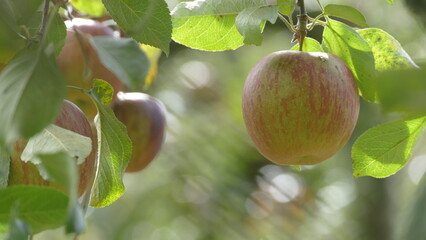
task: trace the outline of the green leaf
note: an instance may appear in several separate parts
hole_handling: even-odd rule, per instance
[[[57,57],[59,55],[65,43],[66,33],[66,27],[64,22],[59,13],[55,13],[55,15],[50,25],[48,25],[45,31],[46,46],[53,49]],[[35,36],[39,34],[41,22],[42,22],[42,17],[43,13],[42,11],[38,11],[25,18],[26,22],[20,24],[28,26],[27,27],[30,35]]]
[[[10,163],[10,154],[4,149],[0,147],[0,189],[6,188],[8,186],[8,182]]]
[[[375,84],[373,80],[375,75],[374,60],[374,56],[368,43],[354,30],[348,26],[340,22],[328,19],[323,35],[323,41],[322,45],[324,50],[329,53],[336,55],[345,62],[354,75],[361,95],[367,100],[372,101],[376,100],[375,92],[376,88]]]
[[[352,7],[345,5],[331,4],[324,6],[324,14],[326,15],[333,16],[348,20],[363,27],[368,27],[366,20],[362,13],[360,12],[356,9]]]
[[[22,16],[25,16],[25,18],[29,18],[33,13],[37,11],[43,0],[26,1],[20,0],[0,0],[0,27],[1,31],[0,38],[0,65],[5,64],[11,60],[16,54],[20,49],[24,48],[26,43],[22,36],[26,30],[25,27],[26,24],[21,23]]]
[[[99,17],[103,16],[106,12],[106,10],[101,0],[73,0],[72,2],[71,0],[71,5],[77,10],[95,17]]]
[[[395,2],[392,0],[388,0],[389,3],[393,4]]]
[[[293,167],[296,171],[301,172],[301,168],[300,165],[291,165],[291,167]]]
[[[38,167],[41,171],[42,175],[44,179],[58,183],[66,192],[70,193],[70,196],[76,196],[78,187],[78,171],[76,163],[73,159],[68,153],[64,152],[56,152],[58,153],[44,154],[38,154],[37,157],[40,161]]]
[[[35,13],[35,12],[41,8],[43,1],[44,0],[34,0],[30,1],[24,0],[5,0],[10,3],[10,7],[13,9],[13,13],[18,24],[20,25],[24,25],[28,24],[29,20],[29,18],[28,17]]]
[[[94,37],[89,40],[96,50],[103,65],[111,71],[131,89],[137,89],[141,87],[148,73],[150,65],[148,58],[135,41],[131,39],[118,39],[110,37]]]
[[[244,44],[244,39],[240,32],[246,33],[250,33],[248,42],[258,41],[259,33],[263,28],[262,21],[266,19],[274,19],[271,15],[272,12],[267,10],[268,16],[266,17],[256,14],[250,17],[246,17],[249,12],[254,10],[245,10],[248,9],[259,9],[264,7],[269,8],[277,4],[275,0],[270,1],[266,0],[253,1],[251,0],[224,0],[220,1],[214,0],[207,0],[205,1],[183,2],[177,5],[172,12],[173,28],[173,40],[186,46],[200,50],[213,51],[220,51],[236,49]],[[240,17],[240,21],[250,21],[249,25],[238,24],[239,28],[236,27],[236,18],[243,11],[247,12]],[[257,38],[253,36],[253,32],[257,32]],[[253,27],[255,22],[258,27]],[[273,7],[273,12],[277,13]]]
[[[8,227],[7,225],[3,224],[0,223],[0,238],[2,236],[1,233],[3,233],[7,231]]]
[[[79,180],[79,175],[76,162],[67,152],[57,152],[59,153],[47,154],[40,154],[36,157],[41,160],[41,164],[37,165],[38,168],[42,176],[47,180],[58,183],[65,191],[69,193],[69,198],[70,198],[68,207],[66,231],[68,233],[74,232],[75,233],[81,233],[84,229],[84,216],[77,200],[77,196]]]
[[[279,12],[284,15],[289,16],[291,17],[293,13],[296,6],[296,0],[277,0],[277,2],[279,5]]]
[[[16,27],[19,29],[15,32],[20,32],[21,35],[29,35],[34,37],[39,34],[42,18],[43,13],[41,7],[42,0],[35,0],[29,2],[25,0],[16,0],[11,2],[9,5],[13,9],[14,15]],[[47,43],[52,45],[55,51],[58,56],[65,42],[66,32],[66,27],[64,22],[60,15],[56,12],[50,25],[47,25],[45,32],[45,36],[47,39]],[[25,28],[25,31],[21,30]],[[14,20],[12,19],[12,23]]]
[[[29,138],[40,131],[53,121],[60,111],[61,106],[66,93],[65,83],[56,65],[54,57],[36,49],[26,49],[13,59],[0,74],[0,123],[0,145],[8,145],[12,143],[19,137]]]
[[[361,29],[357,31],[363,39],[367,41],[371,48],[374,56],[375,62],[375,67],[377,71],[394,70],[407,69],[418,68],[418,67],[411,58],[398,41],[388,33],[380,29],[374,28],[368,28],[366,29]]]
[[[56,56],[58,56],[62,50],[63,47],[65,43],[66,34],[66,27],[64,22],[59,13],[56,13],[51,24],[46,30],[46,34],[47,42],[53,46]]]
[[[52,154],[62,152],[68,153],[70,157],[71,156],[76,159],[78,164],[82,164],[90,154],[92,149],[92,143],[90,138],[79,134],[69,130],[59,127],[53,124],[51,124],[29,140],[23,152],[22,151],[21,159],[26,162],[29,161],[34,164],[38,164],[41,162],[38,155],[43,154]]]
[[[365,176],[370,176],[378,178],[383,178],[394,174],[404,167],[411,157],[413,149],[419,137],[426,125],[426,116],[405,119],[384,124],[371,128],[357,139],[352,148],[353,167],[354,171],[353,175],[356,177]]]
[[[0,190],[0,223],[8,223],[11,218],[11,208],[17,208],[17,216],[28,224],[31,228],[33,233],[37,233],[49,229],[57,228],[63,225],[66,219],[68,202],[68,197],[63,193],[50,187],[26,186],[13,186]]]
[[[266,6],[264,7],[259,7],[247,8],[240,12],[236,18],[236,26],[238,30],[244,37],[244,44],[250,44],[261,45],[263,38],[261,33],[264,27],[265,19],[274,24],[278,16],[278,6]]]
[[[171,40],[172,23],[171,22],[170,12],[165,1],[163,0],[147,0],[143,1],[137,0],[102,0],[107,10],[123,31],[129,36],[142,43],[154,46],[163,50],[167,55],[169,52],[169,44]]]
[[[426,113],[426,105],[424,104],[426,101],[426,69],[411,69],[409,70],[387,71],[380,73],[375,81],[380,88],[377,89],[377,94],[378,100],[385,111],[416,112],[421,112]]]
[[[12,217],[10,224],[9,237],[8,235],[7,240],[28,240],[31,232],[30,227],[22,220],[16,217]]]
[[[306,52],[324,52],[324,51],[321,46],[321,45],[317,40],[307,37],[304,40],[303,44],[303,48],[302,50]],[[298,43],[292,47],[291,50],[299,50],[299,45]]]
[[[203,16],[199,16],[184,18],[173,18],[173,40],[188,47],[200,50],[211,51],[217,51],[234,50],[240,47],[244,44],[242,35],[240,34],[235,25],[235,21],[236,15],[220,15],[216,16],[208,17]]]
[[[11,2],[9,1],[10,0],[6,1],[2,0],[4,1],[0,1],[0,26],[4,24],[16,33],[19,33],[18,26],[14,13]],[[11,37],[9,36],[0,36],[0,38],[7,37]],[[4,30],[3,25],[1,29],[4,34]]]
[[[95,119],[95,123],[97,131],[98,141],[98,158],[99,166],[97,176],[92,191],[91,206],[96,207],[104,207],[116,201],[124,192],[124,186],[122,179],[132,153],[132,145],[127,133],[126,127],[116,118],[112,110],[108,105],[109,101],[106,101],[112,97],[108,93],[112,91],[105,90],[113,88],[108,83],[102,80],[95,79],[92,92],[92,96],[96,103],[98,110],[98,114]],[[108,95],[101,95],[105,93]]]
[[[91,96],[94,98],[95,102],[98,102],[103,105],[107,105],[108,106],[112,100],[114,94],[114,90],[109,84],[102,80],[98,79],[94,79],[93,84],[93,86],[90,92]]]

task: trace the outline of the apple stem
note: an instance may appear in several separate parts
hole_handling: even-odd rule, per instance
[[[298,20],[296,28],[296,32],[294,33],[293,38],[294,41],[297,40],[299,44],[299,51],[302,51],[303,49],[303,44],[304,40],[307,35],[308,16],[306,12],[304,1],[305,0],[298,0],[297,3],[297,7],[298,5],[300,9],[300,13],[301,14],[297,15]]]

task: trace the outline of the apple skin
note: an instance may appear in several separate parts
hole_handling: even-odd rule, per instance
[[[251,69],[244,86],[242,104],[243,116],[249,135],[260,153],[272,162],[282,165],[307,165],[319,163],[329,158],[342,148],[350,137],[356,124],[360,106],[357,87],[352,73],[343,62],[336,56],[324,53],[312,53],[288,50],[271,53],[262,59]]]
[[[149,95],[143,93],[133,92],[129,93],[119,92],[117,95],[117,100],[112,107],[116,116],[127,128],[128,135],[132,142],[133,149],[132,153],[132,157],[126,169],[126,172],[136,172],[145,168],[155,157],[161,148],[164,139],[165,125],[166,127],[165,107],[159,100]]]
[[[27,140],[19,139],[14,145],[11,160],[8,184],[11,185],[26,185],[49,186],[53,186],[59,189],[61,188],[54,183],[44,180],[39,174],[38,170],[35,165],[29,162],[25,162],[21,161],[20,157],[27,143]],[[74,104],[69,101],[65,100],[60,113],[55,120],[54,124],[58,126],[77,133],[87,137],[90,137],[92,141],[92,146],[96,145],[96,141],[95,137],[92,133],[92,129],[88,120],[82,111]],[[80,197],[89,186],[92,183],[95,172],[95,166],[96,148],[92,147],[92,151],[83,163],[79,165],[79,188],[78,193]]]
[[[110,83],[116,92],[124,89],[124,84],[109,70],[102,64],[95,49],[91,45],[89,41],[89,36],[104,36],[117,37],[115,32],[110,28],[104,25],[100,22],[88,19],[76,18],[71,21],[66,21],[67,31],[66,42],[60,54],[57,58],[57,62],[62,74],[66,80],[68,85],[70,85],[86,89],[90,89],[92,86],[92,79],[97,78],[102,79]],[[96,107],[89,97],[83,93],[69,88],[68,92],[67,99],[77,104],[90,119],[93,119],[97,112]],[[88,66],[89,74],[85,74],[85,70],[86,60],[74,30],[74,26],[81,33],[83,45],[90,60],[90,66]],[[116,98],[114,94],[113,102]]]

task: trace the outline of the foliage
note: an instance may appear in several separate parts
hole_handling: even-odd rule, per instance
[[[90,152],[88,138],[56,128],[51,124],[59,113],[61,104],[66,97],[66,84],[54,58],[60,53],[66,37],[66,27],[62,19],[71,16],[64,7],[72,5],[76,11],[90,16],[111,18],[124,36],[120,39],[97,37],[90,38],[90,42],[99,56],[103,65],[113,72],[129,89],[141,91],[142,87],[152,85],[151,69],[157,66],[158,58],[152,58],[140,46],[144,44],[158,48],[169,56],[171,40],[188,48],[211,52],[235,50],[245,45],[262,45],[264,29],[281,19],[297,35],[298,25],[293,24],[293,13],[296,8],[296,0],[210,0],[182,1],[170,10],[165,0],[75,0],[70,3],[63,1],[41,1],[5,0],[0,2],[0,179],[0,224],[9,225],[11,239],[24,239],[27,235],[66,225],[68,232],[81,233],[84,227],[84,210],[88,204],[93,207],[105,207],[113,203],[124,194],[125,187],[123,182],[124,172],[131,156],[132,146],[124,125],[117,120],[109,105],[114,99],[114,89],[104,81],[95,79],[91,89],[76,89],[89,95],[99,112],[94,122],[97,134],[97,169],[93,185],[88,191],[81,205],[77,199],[78,173],[74,157],[79,165]],[[367,20],[359,10],[346,5],[328,4],[316,18],[309,18],[309,30],[318,24],[325,28],[320,40],[305,38],[301,49],[298,43],[290,49],[297,50],[332,53],[342,59],[352,72],[356,79],[360,95],[365,101],[381,105],[385,111],[402,112],[399,119],[371,128],[359,137],[352,147],[353,176],[387,177],[400,171],[412,157],[414,149],[426,125],[424,104],[426,88],[423,79],[425,74],[411,58],[396,39],[384,30],[377,28],[368,28]],[[10,154],[16,141],[22,138],[30,141],[22,156],[22,160],[34,162],[46,179],[56,182],[66,189],[67,194],[47,187],[26,186],[8,187],[7,183]],[[407,76],[408,81],[400,81]]]

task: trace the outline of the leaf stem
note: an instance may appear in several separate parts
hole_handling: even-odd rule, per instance
[[[79,91],[86,94],[90,94],[90,91],[84,89],[79,87],[68,85],[67,84],[67,88]]]
[[[319,15],[315,18],[309,17],[308,15],[308,20],[313,21],[309,24],[308,25],[308,31],[311,31],[317,23],[323,25],[324,25],[327,23],[320,20],[318,20],[322,17],[324,17],[324,14],[323,13]]]
[[[321,3],[320,4],[320,0],[317,0],[317,2],[322,12],[324,13],[324,9]]]
[[[283,15],[279,14],[278,13],[279,18],[283,21],[288,28],[288,29],[294,33],[296,32],[296,30],[293,25],[293,24],[290,23]],[[290,17],[289,19],[291,19]]]

